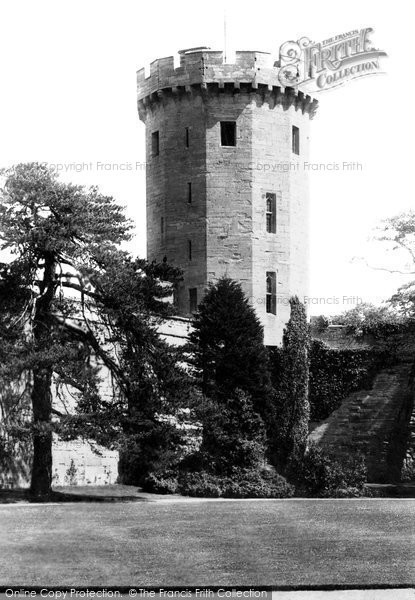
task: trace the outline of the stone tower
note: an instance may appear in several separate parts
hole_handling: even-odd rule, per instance
[[[145,78],[144,69],[137,72],[139,117],[146,125],[147,199],[147,259],[160,261],[164,258],[183,269],[184,279],[177,291],[177,308],[180,315],[190,315],[201,300],[207,285],[225,274],[241,283],[264,327],[265,345],[279,345],[283,329],[289,317],[289,298],[296,293],[301,299],[307,294],[309,252],[308,229],[308,180],[303,164],[309,160],[309,120],[314,114],[318,102],[292,88],[282,88],[278,78],[278,69],[270,64],[271,57],[268,53],[249,51],[236,52],[235,64],[224,64],[222,53],[203,48],[180,51],[180,66],[175,69],[173,57],[158,59],[151,64],[149,77]]]

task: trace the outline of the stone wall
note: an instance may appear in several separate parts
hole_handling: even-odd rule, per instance
[[[53,445],[53,486],[81,485],[92,485],[96,486],[116,483],[118,476],[118,464],[119,456],[117,451],[113,451],[78,440],[67,442],[55,439]]]
[[[413,402],[412,363],[404,363],[383,370],[376,376],[373,386],[370,390],[363,390],[354,393],[344,400],[339,408],[334,411],[326,421],[316,424],[308,440],[333,453],[340,458],[348,458],[360,453],[365,457],[368,470],[368,482],[384,483],[399,481],[406,448],[406,431],[409,413]]]

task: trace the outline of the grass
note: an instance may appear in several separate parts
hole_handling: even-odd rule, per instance
[[[266,501],[191,501],[159,500],[154,502],[35,504],[0,505],[0,585],[83,586],[129,586],[280,585],[300,586],[325,585],[407,585],[415,582],[414,542],[415,502],[407,499],[303,500],[290,499]]]

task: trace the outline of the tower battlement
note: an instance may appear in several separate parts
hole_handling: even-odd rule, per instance
[[[277,101],[283,104],[292,103],[298,106],[312,118],[317,108],[317,101],[295,89],[282,87],[278,78],[279,68],[273,66],[270,53],[258,51],[236,51],[234,64],[225,63],[223,51],[214,51],[208,48],[195,48],[179,51],[180,61],[180,66],[175,68],[173,56],[157,59],[150,64],[150,75],[145,78],[145,68],[140,69],[137,73],[137,86],[139,110],[144,108],[148,101],[168,93],[176,94],[182,92],[205,91],[211,88],[236,93],[243,89],[247,91],[272,93]]]

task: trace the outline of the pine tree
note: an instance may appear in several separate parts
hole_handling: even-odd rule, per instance
[[[268,368],[268,357],[263,341],[263,328],[253,308],[245,297],[240,284],[224,276],[215,285],[211,284],[199,307],[193,323],[194,329],[190,337],[191,349],[194,356],[194,362],[204,394],[211,397],[231,397],[237,388],[251,397],[256,411],[266,420],[268,403],[271,390]]]
[[[94,187],[89,189],[60,182],[52,171],[43,165],[31,163],[19,165],[3,173],[5,180],[0,197],[0,247],[8,258],[0,266],[0,292],[1,380],[7,382],[15,381],[24,375],[29,382],[27,392],[30,396],[33,412],[33,458],[31,493],[38,498],[49,497],[51,490],[52,451],[52,431],[56,430],[69,437],[81,434],[105,443],[119,435],[136,407],[146,396],[148,389],[156,389],[158,384],[152,363],[159,364],[166,349],[159,342],[156,330],[157,316],[167,314],[169,305],[162,300],[172,289],[161,282],[179,275],[167,265],[147,264],[144,260],[134,259],[119,247],[131,237],[131,224],[113,198],[103,195]],[[78,396],[78,414],[72,418],[57,414],[52,405],[52,380],[61,386],[70,385]],[[97,362],[108,369],[115,381],[117,393],[112,402],[99,394],[100,371]],[[52,414],[60,419],[60,424],[52,421]]]

